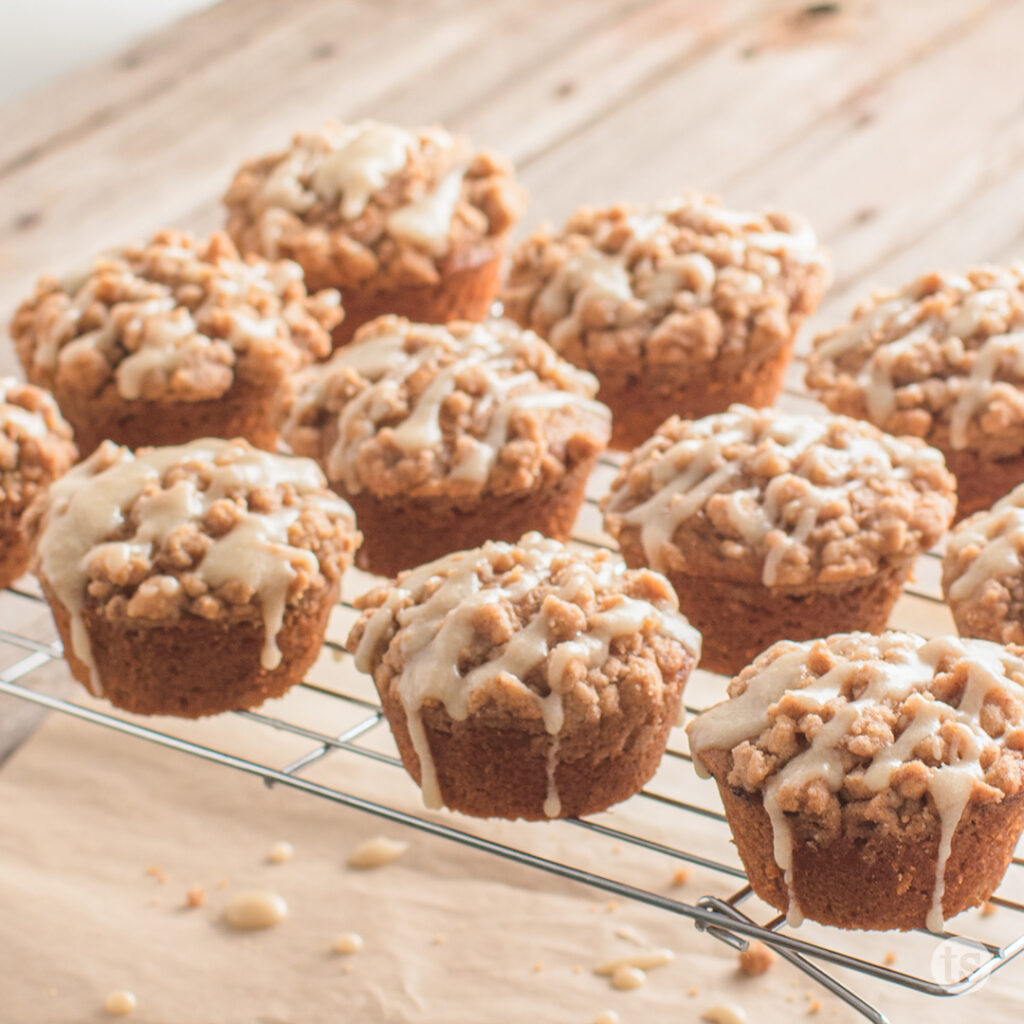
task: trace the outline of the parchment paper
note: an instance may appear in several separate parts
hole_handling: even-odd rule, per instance
[[[112,988],[128,988],[138,997],[137,1024],[334,1024],[341,1022],[590,1022],[603,1010],[616,1009],[624,1022],[694,1022],[711,1006],[724,1000],[744,1007],[752,1024],[785,1020],[854,1021],[862,1019],[783,963],[756,980],[738,974],[735,953],[680,918],[629,902],[611,903],[600,894],[285,788],[267,789],[258,779],[55,715],[0,772],[0,1016],[4,1024],[62,1024],[109,1021],[102,1000]],[[584,865],[694,899],[705,882],[698,871],[682,890],[671,889],[672,862],[635,855],[620,843],[600,843],[573,825],[507,825],[490,832],[502,841],[531,843],[541,854],[576,857]],[[951,1001],[929,999],[853,976],[859,991],[879,1001],[893,1019],[1020,1021],[1022,965],[1013,964],[974,995]],[[184,728],[194,738],[282,764],[309,745],[231,716]],[[335,753],[312,774],[327,781],[388,794],[397,805],[416,809],[419,794],[400,770]],[[651,972],[643,989],[619,993],[591,970],[601,960],[637,950],[615,932],[627,925],[649,944],[674,949],[675,962]],[[248,887],[270,887],[286,898],[291,912],[282,924],[263,933],[233,933],[220,920],[229,895]],[[374,872],[347,868],[345,857],[360,841],[381,833],[410,841],[405,857]],[[365,949],[347,958],[330,951],[335,936],[350,929],[364,936]],[[897,937],[866,936],[862,950],[877,960],[885,949],[904,950]],[[286,864],[269,864],[266,852],[278,838],[291,841],[296,855]],[[197,883],[206,889],[206,906],[183,909],[185,889]],[[286,708],[290,719],[302,719],[304,696],[292,695]],[[610,820],[628,828],[634,800]],[[666,830],[678,829],[679,816],[666,814]],[[164,871],[166,882],[146,872],[150,865]],[[812,999],[821,999],[821,1009],[809,1017]],[[441,816],[471,830],[472,822]]]

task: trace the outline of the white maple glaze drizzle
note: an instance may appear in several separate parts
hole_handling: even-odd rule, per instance
[[[661,634],[675,638],[698,658],[701,638],[680,613],[659,609],[650,603],[621,595],[603,611],[590,616],[590,628],[552,646],[548,643],[549,621],[543,607],[489,660],[461,673],[458,667],[462,653],[471,648],[476,634],[473,618],[482,607],[505,600],[516,602],[540,585],[551,582],[552,562],[566,552],[564,545],[531,532],[516,545],[523,553],[516,574],[501,587],[482,584],[481,571],[514,548],[510,544],[489,542],[479,549],[449,555],[412,571],[393,584],[385,602],[370,615],[355,654],[355,665],[363,672],[372,672],[374,654],[392,622],[400,628],[390,643],[396,644],[404,667],[394,684],[406,714],[411,741],[420,763],[421,789],[426,807],[441,808],[442,795],[421,714],[426,701],[440,703],[454,721],[466,720],[475,692],[498,681],[518,689],[535,701],[550,739],[545,813],[562,811],[555,776],[558,737],[563,725],[562,687],[572,663],[581,662],[588,669],[604,664],[613,639],[638,631],[650,619]],[[562,568],[554,595],[570,603],[582,587],[607,588],[626,570],[617,558],[594,563],[580,559]],[[525,678],[542,668],[549,692],[543,696],[526,685]],[[404,604],[434,580],[440,582],[423,603]]]
[[[763,787],[763,803],[773,828],[775,861],[783,871],[790,896],[788,913],[793,924],[802,919],[793,883],[792,833],[777,796],[782,787],[796,793],[812,781],[822,780],[831,792],[838,792],[845,778],[839,743],[862,712],[878,702],[902,703],[910,718],[900,735],[876,754],[863,776],[864,784],[874,793],[887,789],[898,766],[916,760],[915,751],[920,743],[937,734],[944,722],[955,722],[961,739],[953,762],[929,767],[929,789],[940,821],[940,835],[931,908],[926,921],[930,931],[942,931],[945,870],[955,831],[969,802],[975,781],[984,778],[979,758],[984,747],[1001,741],[990,737],[980,725],[979,713],[989,691],[1006,689],[1018,700],[1024,700],[1024,688],[1008,677],[1008,669],[1024,673],[1024,662],[999,645],[987,641],[942,637],[927,641],[907,634],[889,633],[876,637],[859,634],[872,650],[872,659],[839,661],[820,678],[806,673],[808,653],[818,641],[784,642],[788,649],[751,678],[745,691],[698,716],[687,728],[696,770],[705,778],[709,774],[698,753],[703,750],[732,750],[744,741],[756,739],[769,724],[769,709],[788,692],[799,693],[810,712],[838,698],[849,676],[868,671],[868,684],[858,698],[836,706],[805,750],[782,765]],[[942,659],[947,656],[966,662],[968,674],[964,693],[957,708],[936,700],[927,690]]]
[[[931,288],[922,285],[929,278],[914,280],[896,295],[877,304],[853,320],[849,326],[815,344],[814,359],[818,362],[835,361],[862,345],[874,346],[855,374],[857,383],[862,387],[869,417],[882,425],[897,411],[897,382],[893,371],[903,356],[910,356],[912,361],[930,362],[928,354],[941,334],[949,335],[942,343],[959,345],[993,323],[1006,323],[1011,314],[1010,292],[1020,292],[1023,281],[1010,272],[1000,271],[988,287],[977,291],[971,281],[961,275],[940,275],[943,288],[953,290],[953,306],[947,318],[923,317],[909,332],[882,344],[873,336],[884,328],[890,334],[910,326],[918,317],[918,304],[930,296]],[[957,451],[967,447],[969,427],[999,385],[999,372],[1009,373],[1018,380],[1024,376],[1024,330],[993,334],[976,347],[970,371],[959,378],[959,387],[955,389],[950,422],[950,446]]]
[[[337,439],[324,460],[329,479],[342,482],[350,494],[363,490],[356,462],[361,445],[377,433],[376,419],[391,414],[404,383],[426,366],[436,364],[435,374],[401,422],[388,428],[392,442],[408,454],[442,445],[441,412],[444,401],[456,390],[461,375],[471,372],[484,380],[489,401],[489,421],[482,437],[465,436],[449,472],[451,479],[469,481],[482,487],[508,438],[510,419],[517,410],[579,406],[605,419],[610,415],[605,407],[586,396],[596,391],[596,381],[586,373],[564,363],[553,376],[566,380],[578,390],[566,390],[531,369],[515,371],[519,355],[538,343],[534,334],[516,331],[506,336],[498,334],[483,322],[459,338],[442,327],[433,328],[436,339],[407,352],[405,336],[399,332],[371,335],[337,351],[329,362],[307,372],[308,384],[299,397],[285,433],[300,422],[307,405],[321,403],[325,378],[341,368],[351,368],[368,383],[344,405],[337,422]]]
[[[300,214],[309,210],[319,198],[336,204],[340,215],[347,222],[361,217],[371,198],[408,167],[411,153],[423,145],[417,134],[396,126],[365,119],[355,124],[325,127],[321,132],[298,136],[293,146],[268,175],[262,189],[263,199],[273,208]],[[389,235],[406,241],[437,258],[449,250],[451,225],[462,191],[465,165],[454,166],[431,188],[389,213],[384,224]],[[435,128],[422,133],[442,153],[454,150],[457,142],[448,132]]]
[[[32,411],[7,399],[11,391],[24,386],[13,377],[0,377],[0,432],[8,425],[14,428],[14,436],[20,434],[35,438],[45,437],[49,430],[43,407],[38,411]],[[55,405],[52,410],[57,411]]]
[[[995,503],[989,512],[970,517],[954,529],[947,542],[946,564],[955,563],[967,549],[975,549],[976,553],[965,565],[960,575],[952,579],[947,586],[947,596],[954,601],[967,601],[974,595],[993,577],[1012,578],[1019,576],[1022,568],[1021,552],[1024,547],[1024,485],[1020,485]]]
[[[127,449],[118,449],[114,463],[96,473],[93,468],[115,448],[107,442],[98,452],[54,483],[49,492],[46,520],[36,548],[42,574],[71,616],[72,651],[90,669],[95,693],[100,691],[89,638],[82,619],[91,559],[126,565],[136,551],[148,558],[179,526],[203,518],[212,503],[230,493],[290,484],[301,495],[324,491],[326,483],[318,467],[310,460],[274,455],[253,448],[244,442],[205,438],[182,446],[148,449],[135,456]],[[299,507],[283,506],[267,514],[245,510],[235,526],[214,540],[194,571],[213,588],[236,579],[253,588],[261,608],[266,633],[260,663],[269,671],[280,665],[281,655],[276,640],[286,607],[289,588],[299,566],[312,575],[320,569],[314,552],[288,544],[288,528],[299,516]],[[161,480],[171,467],[188,461],[202,464],[209,472],[209,487],[201,489],[188,477],[163,490]],[[137,501],[138,519],[126,540],[106,540],[125,526],[125,510]],[[326,507],[348,511],[342,500],[324,494],[321,500]]]
[[[612,493],[606,506],[608,512],[621,513],[624,524],[638,527],[648,565],[661,572],[668,568],[673,536],[682,523],[702,510],[713,495],[725,492],[727,517],[747,545],[756,549],[775,534],[764,558],[761,580],[766,587],[776,585],[780,565],[788,551],[804,544],[816,528],[822,509],[875,477],[908,479],[916,467],[942,459],[935,449],[914,447],[888,435],[877,439],[851,436],[845,448],[828,447],[824,442],[828,422],[817,416],[777,413],[734,404],[726,413],[709,416],[688,425],[687,435],[660,454],[652,471],[653,495],[632,508],[627,487]],[[789,466],[802,460],[802,472],[790,469],[772,478],[762,487],[735,487],[734,483],[747,473],[745,460],[768,451],[776,452]],[[783,502],[779,495],[796,475],[803,483],[803,495]],[[803,473],[813,471],[816,476],[835,482],[814,484]],[[637,451],[637,460],[645,458],[645,447]]]

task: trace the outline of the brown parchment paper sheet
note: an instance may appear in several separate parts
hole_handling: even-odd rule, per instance
[[[286,788],[268,789],[257,779],[82,722],[53,716],[0,772],[0,1020],[5,1024],[72,1024],[113,1020],[101,1008],[107,991],[125,987],[137,995],[136,1024],[337,1024],[341,1022],[591,1022],[602,1010],[616,1009],[624,1022],[694,1022],[712,1005],[725,1001],[744,1007],[751,1023],[799,1020],[854,1021],[862,1019],[782,962],[757,980],[738,974],[735,953],[679,917],[607,896]],[[599,843],[571,824],[487,826],[499,841],[527,843],[538,851],[695,900],[704,890],[700,871],[680,890],[671,888],[672,862],[635,853],[621,843]],[[1013,964],[976,994],[952,1001],[932,1000],[854,976],[858,990],[879,1002],[893,1019],[1020,1021],[1022,965]],[[310,745],[230,716],[181,728],[194,738],[281,765]],[[400,770],[335,753],[312,774],[416,810],[419,794]],[[591,972],[597,962],[638,948],[615,932],[624,926],[678,955],[670,965],[651,972],[643,989],[619,993]],[[230,894],[249,887],[269,887],[285,897],[291,910],[284,923],[263,933],[232,933],[219,919]],[[347,868],[346,855],[361,841],[379,833],[410,841],[403,858],[374,872]],[[332,939],[349,929],[363,935],[365,948],[350,958],[331,953]],[[899,937],[866,935],[859,942],[864,955],[879,959],[887,949],[903,950]],[[296,855],[286,864],[269,864],[266,852],[278,838],[291,841]],[[208,903],[199,909],[182,909],[187,887],[203,885]],[[290,719],[313,711],[298,692],[285,700]],[[633,800],[613,816],[616,826],[632,828]],[[682,819],[666,810],[661,816],[668,837]],[[149,866],[161,867],[167,881],[146,873]],[[448,818],[472,830],[472,821]]]

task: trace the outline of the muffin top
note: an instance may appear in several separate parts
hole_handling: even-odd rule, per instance
[[[624,681],[640,682],[652,701],[659,698],[664,678],[693,667],[700,654],[700,637],[679,611],[676,596],[665,579],[647,570],[629,571],[615,554],[603,550],[581,553],[531,532],[516,545],[491,541],[477,549],[455,553],[413,570],[357,599],[356,606],[364,611],[347,640],[359,670],[372,674],[382,695],[391,691],[400,699],[412,722],[410,731],[422,760],[429,762],[423,773],[424,799],[434,807],[440,800],[422,733],[415,723],[424,704],[440,705],[458,722],[472,714],[540,720],[549,735],[571,733],[576,725],[619,710]]]
[[[673,570],[775,586],[838,583],[874,574],[887,565],[904,562],[935,543],[949,525],[955,509],[954,479],[945,467],[941,453],[916,438],[895,438],[864,422],[840,416],[799,415],[735,405],[726,412],[695,421],[672,417],[646,442],[628,456],[603,503],[606,529],[624,545],[639,545],[648,564],[660,571]]]
[[[88,271],[74,279],[41,278],[32,297],[20,305],[11,327],[20,357],[31,380],[58,392],[97,396],[110,387],[124,401],[192,402],[221,397],[238,381],[262,387],[273,386],[285,374],[313,356],[323,357],[331,350],[329,330],[343,318],[336,290],[307,295],[300,266],[288,261],[269,263],[251,256],[242,258],[226,234],[216,233],[203,242],[177,231],[158,232],[146,246],[120,249],[98,257]]]
[[[53,398],[40,388],[21,383],[12,377],[0,377],[0,511],[21,512],[40,490],[68,470],[77,458],[77,450],[73,442],[71,429],[61,416]]]
[[[855,310],[850,323],[815,338],[805,382],[832,410],[865,418],[894,433],[919,435],[947,450],[978,449],[994,456],[1019,453],[1024,435],[1024,263],[1006,267],[981,267],[960,275],[933,272],[920,277],[898,290],[877,290]]]
[[[652,206],[626,205],[578,210],[559,233],[543,227],[517,247],[503,298],[507,315],[542,334],[565,357],[598,373],[632,374],[640,361],[650,370],[684,379],[707,373],[707,364],[717,359],[771,352],[791,341],[792,319],[804,316],[817,305],[828,278],[827,261],[810,228],[792,215],[773,211],[765,214],[731,211],[713,196],[690,194]]]
[[[699,716],[687,726],[695,766],[703,775],[712,770],[722,784],[761,795],[776,829],[776,861],[787,870],[789,835],[785,815],[802,814],[811,835],[829,839],[859,828],[918,836],[939,821],[944,836],[950,837],[968,803],[990,804],[1021,793],[1024,780],[1024,648],[1005,648],[987,641],[942,637],[930,640],[896,631],[878,637],[856,632],[802,643],[783,641],[774,644],[729,684],[729,698]],[[940,884],[928,927],[942,925]],[[732,753],[725,762],[716,752]]]
[[[453,252],[487,239],[504,235],[519,218],[525,197],[506,161],[487,151],[474,152],[468,142],[438,127],[409,130],[369,120],[351,124],[326,123],[319,131],[297,133],[288,149],[249,161],[239,169],[225,197],[229,231],[244,251],[256,251],[271,257],[287,256],[301,261],[312,283],[322,278],[352,287],[375,277],[374,287],[430,283],[438,281],[437,263]]]
[[[29,510],[28,528],[35,541],[36,568],[46,587],[72,615],[75,654],[91,667],[92,661],[80,616],[84,608],[94,609],[110,619],[165,621],[191,615],[209,619],[261,618],[265,628],[263,668],[274,669],[282,659],[276,640],[286,608],[338,581],[359,539],[350,507],[330,491],[317,465],[308,460],[266,453],[241,440],[201,439],[182,446],[130,450],[108,441],[62,478]]]
[[[282,434],[297,454],[318,458],[330,479],[352,495],[365,489],[376,495],[454,496],[527,490],[563,473],[568,466],[603,449],[610,433],[610,412],[594,400],[597,380],[558,357],[541,338],[506,321],[452,322],[445,326],[417,324],[388,315],[360,328],[352,344],[336,351],[329,362],[308,369],[297,377]]]
[[[977,513],[957,525],[947,541],[942,578],[944,593],[955,610],[960,631],[1005,643],[1024,644],[1024,485],[1020,485],[1001,499],[989,510]]]

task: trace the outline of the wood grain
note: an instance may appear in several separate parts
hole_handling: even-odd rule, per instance
[[[835,254],[837,284],[812,326],[834,319],[875,282],[897,282],[923,269],[1019,256],[1024,245],[1024,77],[1019,72],[1024,0],[901,1],[847,0],[827,6],[782,0],[700,3],[683,0],[424,0],[225,0],[115,57],[0,112],[0,313],[7,318],[39,273],[76,267],[102,249],[171,224],[205,230],[219,223],[219,197],[241,159],[284,143],[294,130],[329,117],[375,116],[410,123],[442,121],[510,154],[534,196],[523,230],[545,219],[560,219],[581,202],[656,197],[690,186],[716,190],[735,204],[788,205],[809,215]],[[930,557],[892,621],[927,631],[949,629],[948,613],[937,601],[936,562]],[[46,630],[45,617],[0,594],[0,627]],[[816,407],[800,390],[801,366],[793,365],[784,403],[793,409]],[[0,717],[0,752],[27,728],[5,706]],[[587,540],[603,540],[592,503],[579,524]],[[1,345],[0,373],[16,366],[9,345]],[[41,684],[60,686],[61,672],[54,669]]]

